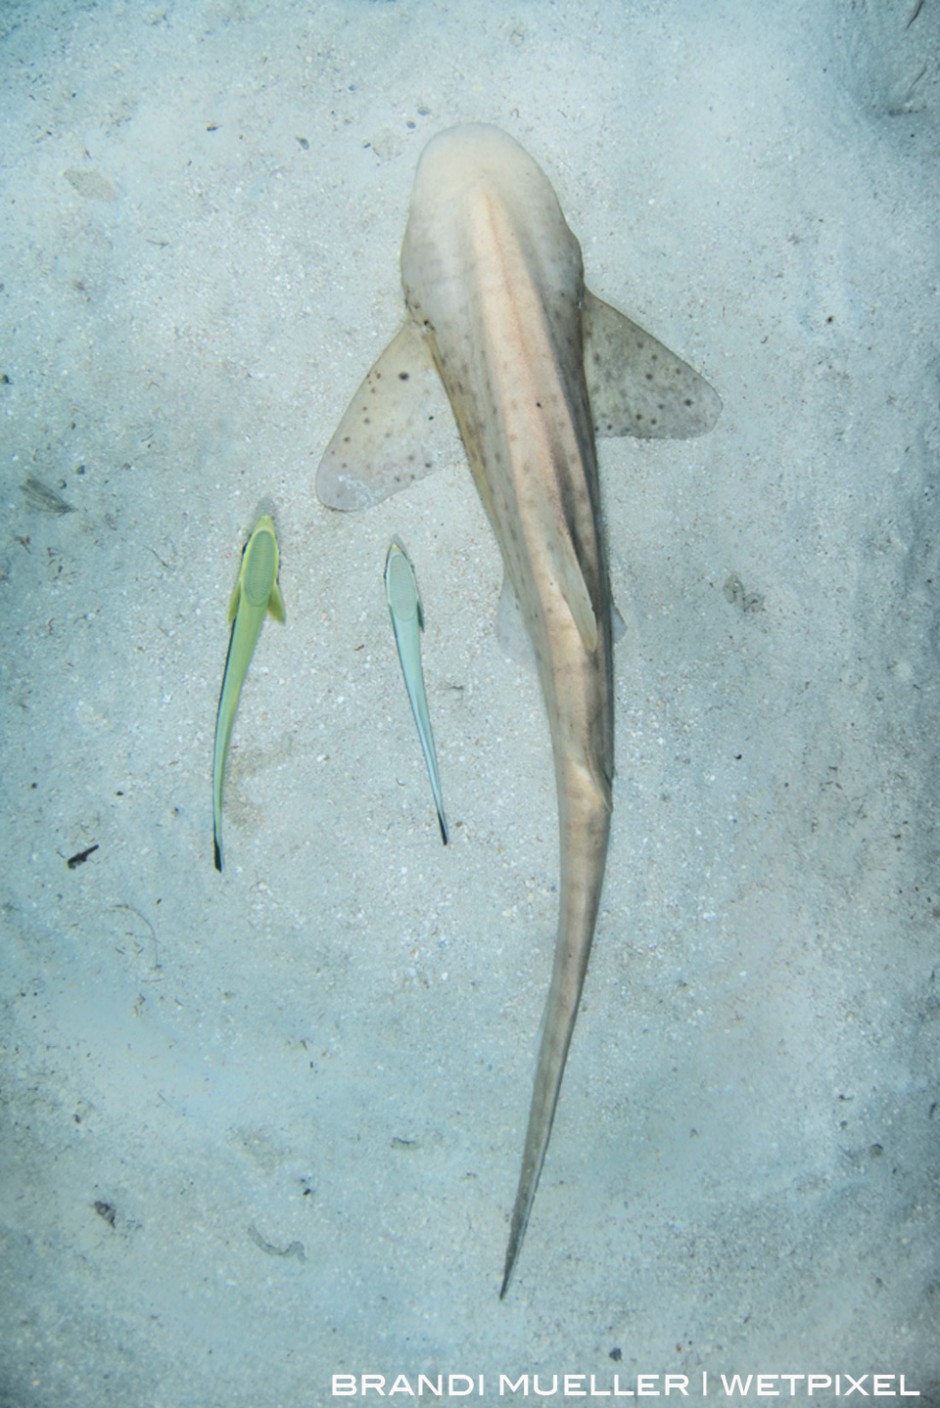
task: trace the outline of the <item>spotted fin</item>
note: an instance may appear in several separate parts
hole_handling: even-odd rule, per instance
[[[629,435],[646,438],[691,438],[707,432],[715,424],[721,409],[721,399],[708,382],[672,351],[632,321],[585,289],[582,304],[582,326],[585,374],[596,435],[610,437]]]
[[[458,441],[445,394],[421,329],[410,318],[371,368],[355,394],[325,452],[317,472],[316,493],[325,506],[345,511],[367,508],[432,472],[441,464],[459,457]]]

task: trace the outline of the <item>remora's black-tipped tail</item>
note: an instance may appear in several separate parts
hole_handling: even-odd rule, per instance
[[[449,839],[447,824],[442,812],[437,812],[442,841],[445,846],[448,845]]]
[[[222,854],[220,841],[218,835],[214,834],[213,840],[214,852],[214,864],[217,871],[221,873],[223,868],[222,863]]]

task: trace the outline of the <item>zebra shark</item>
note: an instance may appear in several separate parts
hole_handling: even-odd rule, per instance
[[[609,839],[614,774],[611,597],[597,473],[596,436],[688,437],[704,433],[715,424],[722,402],[709,384],[673,352],[585,288],[581,250],[544,172],[513,138],[492,125],[470,124],[443,131],[429,142],[418,164],[401,258],[407,322],[362,381],[320,463],[315,486],[322,502],[341,511],[368,507],[430,472],[439,460],[433,424],[443,383],[479,494],[502,553],[505,575],[535,654],[553,746],[560,835],[560,903],[553,968],[542,1024],[532,1098],[500,1292],[505,1297],[520,1252],[545,1157],[580,1000],[599,907]]]

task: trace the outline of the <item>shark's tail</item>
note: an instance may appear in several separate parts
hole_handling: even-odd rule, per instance
[[[581,806],[563,806],[561,877],[561,903],[552,979],[544,1011],[534,1085],[521,1169],[512,1215],[500,1299],[506,1296],[526,1231],[549,1140],[591,948],[602,886],[611,813],[605,800],[592,787],[582,789]]]

